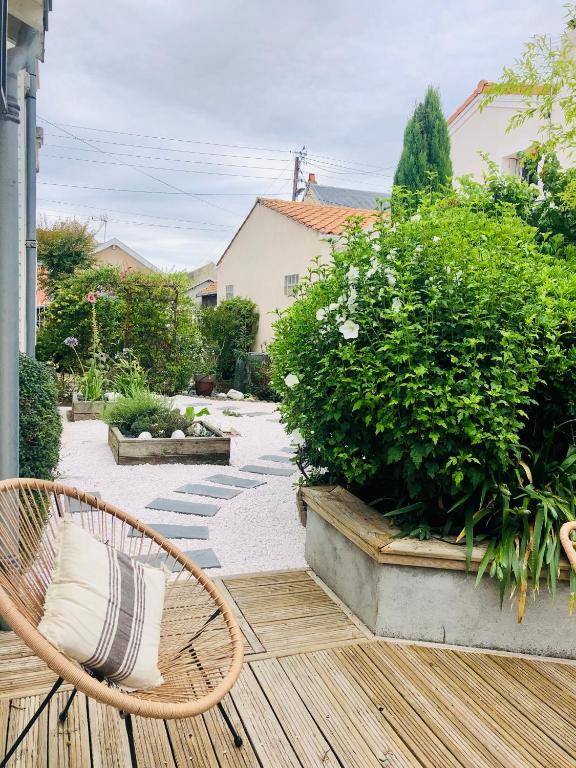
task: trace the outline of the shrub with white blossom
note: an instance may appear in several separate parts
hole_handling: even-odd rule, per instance
[[[576,282],[573,265],[544,257],[535,245],[534,232],[504,204],[488,215],[465,192],[425,203],[418,213],[394,224],[381,219],[370,232],[353,223],[343,242],[334,247],[330,266],[316,265],[292,306],[275,323],[276,338],[271,347],[275,387],[283,398],[281,409],[286,427],[302,435],[301,459],[322,481],[343,483],[370,499],[383,499],[383,511],[405,508],[406,531],[418,535],[458,533],[465,528],[470,551],[473,533],[492,539],[483,569],[524,591],[529,570],[537,584],[543,564],[549,563],[553,583],[560,550],[557,533],[560,522],[576,514],[571,482],[576,480],[576,454],[572,429],[576,412]],[[555,496],[553,514],[545,494]]]

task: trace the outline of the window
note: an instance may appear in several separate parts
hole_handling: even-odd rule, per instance
[[[234,297],[234,286],[232,285],[226,285],[225,291],[225,295],[226,299],[230,299]]]
[[[291,274],[289,275],[285,275],[284,280],[284,294],[287,296],[292,296],[295,294],[295,290],[299,282],[299,274]]]

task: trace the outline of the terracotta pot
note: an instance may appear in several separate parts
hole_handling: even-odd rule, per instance
[[[210,375],[201,375],[194,377],[196,392],[197,395],[210,397],[212,395],[215,385],[215,380],[214,376]]]

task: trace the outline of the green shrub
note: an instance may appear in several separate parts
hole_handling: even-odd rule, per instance
[[[216,375],[220,379],[229,380],[233,378],[237,356],[251,350],[256,337],[259,317],[255,303],[248,299],[237,297],[223,301],[216,307],[207,307],[202,311],[200,320],[202,333],[207,346],[216,351],[217,357]],[[194,371],[194,373],[205,373],[205,371]]]
[[[208,413],[207,409],[202,409],[197,412],[193,407],[188,407],[183,416],[178,409],[173,408],[169,399],[152,393],[146,390],[138,390],[129,396],[121,397],[106,406],[104,412],[104,421],[110,425],[115,426],[127,437],[137,437],[140,433],[148,431],[155,438],[170,437],[174,430],[181,430],[185,432],[189,429],[197,418]]]
[[[58,409],[58,393],[52,374],[47,366],[21,353],[19,366],[20,374],[20,393],[19,397],[20,417],[19,425],[20,431],[19,453],[20,457],[20,476],[44,479],[52,479],[59,457],[59,450],[62,425]]]
[[[54,362],[60,371],[81,372],[82,365],[88,366],[92,349],[93,327],[92,306],[95,313],[99,336],[100,351],[109,359],[128,347],[142,365],[150,387],[157,391],[169,394],[186,389],[193,371],[193,361],[202,349],[202,341],[195,307],[186,292],[189,287],[188,279],[184,274],[142,273],[121,273],[119,269],[111,266],[101,266],[91,269],[78,271],[61,282],[52,302],[48,307],[38,334],[37,354],[40,359]],[[63,343],[68,337],[77,340],[76,348],[81,359],[77,359],[74,349]],[[92,291],[97,300],[94,305],[85,299]]]
[[[544,564],[554,589],[560,552],[558,525],[576,515],[571,483],[576,483],[576,458],[571,422],[575,415],[576,331],[576,279],[573,265],[543,256],[534,243],[535,231],[515,216],[510,205],[497,206],[491,214],[478,210],[466,194],[451,194],[447,199],[425,204],[419,214],[390,226],[381,221],[371,234],[353,226],[343,249],[333,251],[334,266],[316,268],[300,297],[275,324],[276,338],[271,347],[274,386],[283,396],[282,412],[288,429],[300,431],[304,439],[303,461],[315,469],[324,468],[331,482],[341,482],[385,502],[384,509],[404,508],[405,531],[419,536],[465,532],[470,553],[473,533],[492,541],[485,564],[505,589],[512,582],[525,594],[527,576],[531,573],[535,590]]]

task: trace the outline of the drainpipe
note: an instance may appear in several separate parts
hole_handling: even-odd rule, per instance
[[[7,110],[0,112],[0,428],[0,479],[18,476],[19,472],[19,238],[18,215],[18,136],[19,114],[17,77],[20,70],[31,67],[39,51],[39,34],[28,27],[23,27],[16,46],[7,52]]]
[[[36,295],[37,261],[36,218],[36,63],[34,60],[29,71],[29,85],[26,96],[26,283],[25,287],[26,305],[26,353],[31,357],[35,357],[36,331]]]

